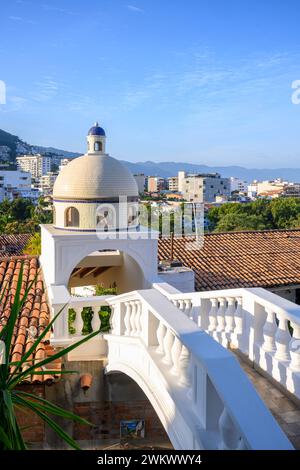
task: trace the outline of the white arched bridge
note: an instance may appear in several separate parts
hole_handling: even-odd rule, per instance
[[[108,305],[112,308],[110,332],[95,337],[79,351],[75,350],[81,359],[94,359],[107,355],[106,373],[122,372],[131,377],[145,393],[161,421],[175,449],[293,449],[292,444],[258,394],[234,355],[228,348],[234,349],[297,400],[300,396],[300,307],[262,289],[239,289],[183,294],[167,284],[153,284],[152,288],[132,292],[112,297],[103,296],[86,298],[70,297],[64,292],[60,292],[60,302],[52,305],[55,313],[68,301],[60,321],[55,328],[53,342],[58,345],[78,340],[82,333],[83,323],[81,313],[83,308],[89,306],[94,310],[92,326],[95,331],[101,326],[97,313],[102,305]],[[76,312],[75,335],[68,335],[68,310],[71,306]],[[54,298],[59,297],[57,290]]]

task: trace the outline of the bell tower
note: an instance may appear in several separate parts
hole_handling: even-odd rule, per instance
[[[103,128],[99,126],[98,122],[95,122],[94,126],[90,128],[87,138],[88,147],[88,151],[87,153],[91,155],[95,155],[96,154],[101,155],[105,154],[106,136],[105,132]]]

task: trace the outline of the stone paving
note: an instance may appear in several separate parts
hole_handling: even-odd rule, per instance
[[[250,365],[238,357],[241,365],[244,370],[255,387],[260,396],[263,400],[296,449],[300,449],[300,406],[298,406],[290,399],[278,388]]]

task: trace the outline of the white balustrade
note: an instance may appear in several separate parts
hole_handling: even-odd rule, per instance
[[[245,288],[203,292],[181,293],[170,293],[161,285],[158,290],[162,293],[178,308],[186,313],[190,305],[198,305],[197,320],[193,314],[194,321],[217,341],[226,347],[233,347],[240,350],[262,369],[290,392],[300,399],[300,307],[287,300],[261,288],[243,289]],[[285,373],[279,372],[283,366]]]
[[[252,448],[259,448],[262,442],[268,448],[290,448],[289,442],[249,382],[244,380],[244,373],[235,358],[189,319],[193,305],[197,305],[201,315],[201,307],[205,307],[205,323],[212,333],[219,327],[220,331],[225,334],[233,335],[236,330],[239,335],[244,323],[242,309],[243,295],[236,293],[234,295],[216,294],[202,303],[195,298],[186,298],[183,293],[171,303],[163,294],[152,288],[118,296],[110,300],[110,305],[116,305],[123,319],[124,325],[122,339],[112,332],[104,336],[108,343],[108,360],[107,371],[120,370],[124,373],[132,371],[143,389],[143,384],[150,400],[166,427],[175,448],[239,449]],[[236,395],[231,393],[230,387],[238,387],[239,393],[243,400],[236,400]],[[245,408],[245,403],[251,403],[251,406]],[[261,439],[255,438],[258,431]],[[257,410],[253,416],[252,409]],[[295,330],[295,336],[300,332]],[[282,339],[277,336],[277,342]],[[180,436],[179,442],[176,436]]]

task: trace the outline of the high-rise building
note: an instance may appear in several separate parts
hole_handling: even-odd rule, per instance
[[[31,185],[31,175],[29,172],[25,172],[17,170],[13,171],[5,171],[0,171],[0,200],[7,199],[12,200],[18,197],[29,198],[35,198],[36,193],[32,190]]]
[[[51,171],[51,157],[47,155],[36,154],[34,155],[23,155],[16,158],[18,169],[24,171],[31,173],[32,178],[37,179]]]
[[[206,174],[194,174],[186,175],[185,172],[178,172],[179,190],[183,195],[184,199],[190,202],[214,202],[217,196],[221,196],[230,197],[230,180],[227,178],[222,178],[220,174],[216,173]]]
[[[169,177],[168,180],[168,189],[171,191],[177,191],[179,190],[178,185],[178,177]]]
[[[148,177],[148,192],[158,192],[163,190],[166,189],[166,182],[164,178],[151,176],[152,177]]]
[[[41,192],[45,195],[53,194],[52,193],[54,184],[57,177],[58,176],[57,173],[52,172],[48,172],[47,174],[42,176],[39,181],[40,185],[39,186],[40,193]]]

